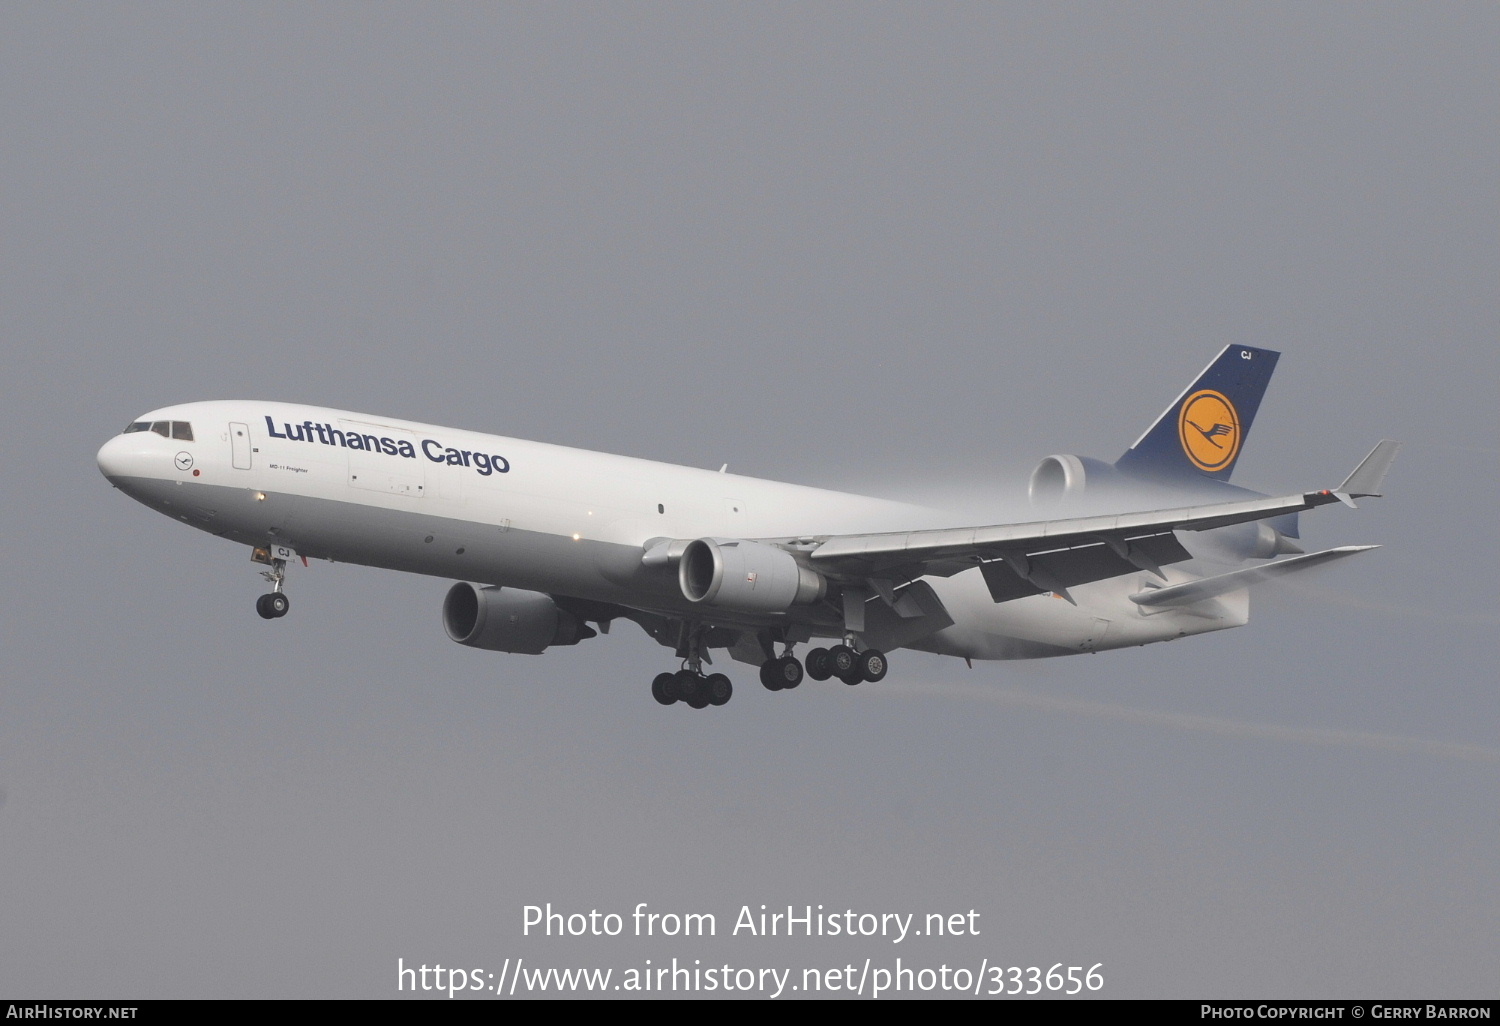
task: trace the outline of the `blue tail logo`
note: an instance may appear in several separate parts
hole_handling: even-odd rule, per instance
[[[1242,346],[1227,346],[1115,464],[1119,471],[1135,477],[1172,481],[1208,478],[1217,481],[1228,481],[1280,355],[1276,351]]]

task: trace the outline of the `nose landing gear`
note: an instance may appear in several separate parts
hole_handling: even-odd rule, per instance
[[[269,593],[259,596],[256,602],[256,612],[264,619],[275,619],[286,615],[289,610],[289,598],[283,590],[287,558],[295,554],[288,548],[279,545],[275,552],[267,548],[257,547],[252,550],[251,561],[269,565],[271,569],[261,572],[261,576],[271,584],[273,590]]]
[[[285,616],[289,609],[289,598],[284,592],[277,591],[259,596],[256,601],[256,611],[263,619],[273,619]]]

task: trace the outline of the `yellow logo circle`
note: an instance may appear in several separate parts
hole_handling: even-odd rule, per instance
[[[1179,419],[1179,436],[1184,452],[1195,466],[1207,472],[1216,472],[1231,464],[1237,455],[1242,439],[1240,423],[1236,409],[1226,396],[1214,390],[1202,390],[1188,397],[1182,404]]]

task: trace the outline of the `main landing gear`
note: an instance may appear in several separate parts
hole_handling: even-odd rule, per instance
[[[790,652],[780,658],[766,661],[760,668],[760,681],[766,689],[772,691],[796,689],[804,678],[804,667]]]
[[[856,650],[847,641],[830,649],[814,648],[807,653],[805,667],[806,675],[817,682],[836,677],[848,685],[856,685],[863,682],[877,682],[885,677],[888,667],[885,655],[877,649]],[[793,689],[799,686],[803,678],[804,666],[789,652],[780,658],[769,660],[762,665],[760,675],[762,684],[770,691]]]
[[[683,659],[682,669],[675,673],[663,673],[656,676],[651,685],[652,696],[662,705],[671,705],[683,700],[690,708],[699,709],[727,704],[733,693],[732,682],[722,673],[702,674],[703,654],[703,629],[701,624],[683,624],[678,653]]]
[[[790,643],[781,657],[767,659],[760,668],[760,681],[770,691],[793,690],[801,684],[805,675],[819,681],[836,678],[848,685],[879,682],[887,675],[888,663],[883,651],[871,648],[856,650],[853,637],[846,637],[843,643],[827,649],[815,648],[806,653],[806,666],[793,655]],[[682,670],[657,674],[651,685],[652,696],[662,705],[672,705],[680,701],[696,709],[727,704],[734,691],[728,676],[718,673],[703,675],[702,630],[689,626],[684,628],[678,654],[684,658]]]
[[[847,642],[828,649],[816,648],[808,653],[806,661],[807,674],[814,680],[821,681],[836,677],[848,685],[878,682],[884,678],[888,669],[888,662],[883,652],[874,648],[857,651]]]
[[[724,705],[732,698],[733,688],[730,679],[724,674],[716,673],[705,676],[700,672],[685,668],[675,673],[663,673],[656,676],[651,687],[653,697],[662,705],[671,705],[680,700],[695,709]]]
[[[759,672],[761,684],[769,691],[791,690],[798,687],[806,675],[820,681],[835,677],[850,685],[881,681],[889,668],[885,655],[877,649],[855,650],[852,645],[842,644],[829,649],[815,648],[807,654],[806,666],[789,652],[778,658],[772,658],[763,663]],[[662,673],[652,683],[652,694],[662,705],[670,705],[680,700],[695,708],[724,704],[732,693],[732,686],[725,675],[715,674],[704,677],[700,672],[686,668],[676,673]]]

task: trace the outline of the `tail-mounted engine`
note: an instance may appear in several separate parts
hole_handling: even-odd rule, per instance
[[[1066,454],[1048,456],[1041,460],[1031,474],[1028,492],[1032,504],[1046,504],[1081,495],[1090,487],[1118,483],[1120,475],[1114,466],[1097,459]]]

